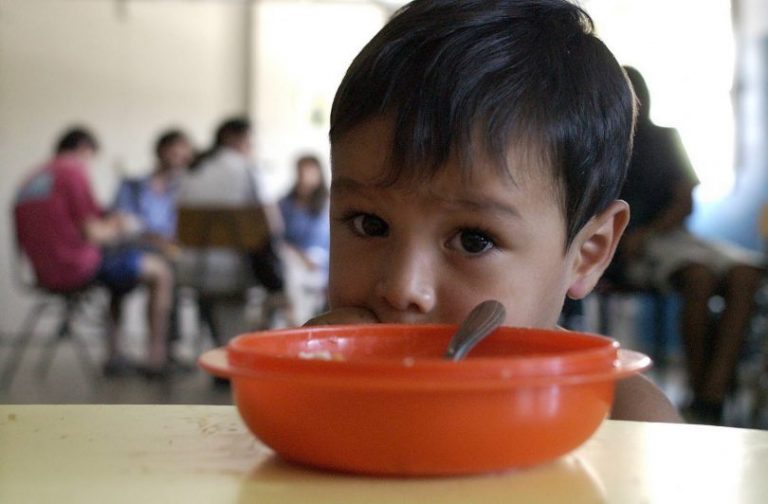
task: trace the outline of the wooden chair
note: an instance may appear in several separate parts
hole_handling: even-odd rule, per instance
[[[219,247],[233,249],[243,252],[258,250],[268,241],[270,236],[269,227],[264,209],[260,206],[237,207],[209,206],[203,207],[179,207],[178,214],[177,235],[180,245],[184,247],[199,248]]]
[[[270,229],[264,208],[260,206],[234,207],[219,206],[183,206],[178,209],[177,239],[181,248],[198,251],[193,276],[199,279],[206,279],[208,264],[205,251],[214,248],[227,249],[244,254],[262,249],[270,238]],[[237,290],[223,293],[209,291],[204,284],[188,285],[196,292],[200,321],[206,327],[215,345],[223,345],[222,341],[213,319],[213,305],[217,302],[234,298],[244,299],[248,284],[254,282],[245,281]]]

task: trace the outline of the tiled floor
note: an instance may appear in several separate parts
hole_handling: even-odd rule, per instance
[[[105,379],[100,372],[104,349],[102,320],[106,311],[107,297],[96,293],[74,319],[73,330],[79,342],[84,342],[91,364],[83,363],[81,348],[69,340],[58,343],[50,367],[42,374],[39,369],[45,353],[45,347],[52,338],[61,313],[61,306],[54,303],[44,312],[10,386],[3,387],[2,378],[11,358],[12,350],[18,338],[18,334],[0,334],[0,403],[129,403],[226,404],[231,403],[229,388],[213,387],[213,379],[194,366],[195,356],[211,345],[210,339],[201,337],[195,304],[189,296],[184,296],[180,304],[182,340],[174,345],[175,354],[190,364],[191,372],[178,374],[165,381],[150,381],[139,376]],[[124,305],[124,349],[127,355],[138,362],[142,360],[146,338],[145,314],[146,293],[139,291],[129,297]],[[240,323],[233,323],[231,328],[240,327]]]
[[[77,357],[74,347],[68,341],[60,344],[46,376],[41,376],[36,370],[45,338],[37,337],[20,364],[18,372],[10,387],[0,391],[0,403],[128,403],[231,404],[231,398],[229,389],[214,386],[210,377],[198,370],[174,376],[166,382],[148,381],[140,377],[105,380],[96,370],[84,367]],[[758,377],[756,360],[748,358],[741,367],[740,385],[726,409],[726,424],[735,426],[761,428],[768,428],[768,408],[764,408],[756,417],[752,417],[752,385]],[[672,347],[668,366],[654,368],[649,374],[677,405],[683,405],[686,398],[685,378],[679,352]],[[630,304],[616,307],[615,321],[623,346],[647,351],[646,344],[633,328],[639,315],[637,306]],[[191,362],[200,344],[187,334],[178,347],[179,353]],[[0,335],[0,366],[6,366],[10,354],[12,335]],[[135,357],[140,357],[144,334],[133,334],[128,338],[128,349]],[[85,333],[84,337],[93,356],[97,357],[102,346],[97,333]],[[591,329],[589,306],[585,329]]]
[[[100,373],[100,366],[87,368],[77,356],[74,347],[68,342],[60,344],[50,367],[45,375],[39,374],[37,365],[42,354],[43,344],[36,342],[27,352],[10,386],[5,390],[0,390],[0,403],[122,403],[231,404],[230,391],[226,388],[214,387],[210,377],[197,369],[185,374],[178,374],[165,381],[151,381],[139,376],[105,379]],[[0,345],[0,365],[7,365],[10,345]],[[91,341],[90,347],[95,350],[99,346]],[[132,349],[134,354],[139,355],[137,347]],[[187,358],[191,363],[192,357],[187,351]]]

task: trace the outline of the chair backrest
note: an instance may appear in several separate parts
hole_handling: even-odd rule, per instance
[[[196,248],[216,247],[233,249],[244,252],[258,250],[271,238],[265,212],[262,206],[235,207],[209,206],[203,207],[197,206],[191,207],[180,207],[178,211],[177,238],[181,247]]]
[[[178,284],[195,288],[201,295],[219,297],[242,296],[254,282],[252,269],[248,257],[248,253],[260,250],[269,242],[270,236],[265,210],[259,206],[238,207],[216,206],[182,206],[178,208],[177,239],[183,253],[178,258],[176,271]]]

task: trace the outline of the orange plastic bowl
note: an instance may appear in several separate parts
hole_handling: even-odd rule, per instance
[[[251,432],[285,459],[328,469],[382,475],[443,475],[476,473],[531,465],[551,460],[576,448],[592,435],[610,410],[616,381],[650,366],[650,359],[643,354],[620,349],[616,341],[592,334],[537,329],[501,328],[478,345],[464,361],[453,362],[441,359],[455,326],[381,325],[325,326],[247,334],[233,339],[226,348],[213,349],[200,357],[200,365],[214,375],[231,378],[235,403]]]

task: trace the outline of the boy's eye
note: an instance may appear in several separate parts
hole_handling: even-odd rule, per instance
[[[387,236],[389,228],[387,223],[376,215],[370,214],[358,214],[351,219],[351,223],[353,230],[362,236],[375,237],[380,237]]]
[[[483,232],[478,230],[462,230],[451,240],[450,247],[472,255],[480,254],[489,250],[495,246],[493,239]]]

